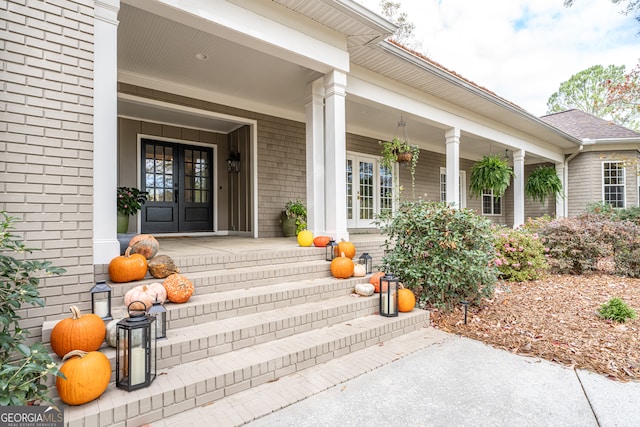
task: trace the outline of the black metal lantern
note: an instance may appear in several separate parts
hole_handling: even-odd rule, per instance
[[[359,258],[359,263],[365,266],[366,271],[365,274],[371,274],[372,272],[372,258],[369,254],[365,252]]]
[[[156,343],[154,326],[156,318],[148,315],[143,311],[131,311],[132,304],[139,304],[144,306],[144,302],[134,301],[127,308],[130,316],[119,321],[116,326],[116,387],[131,391],[149,386],[154,381],[156,374]]]
[[[160,301],[156,298],[148,312],[149,315],[155,317],[155,338],[158,339],[166,338],[166,319],[167,311]]]
[[[398,298],[397,298],[399,286],[399,279],[390,275],[386,275],[380,278],[380,298],[379,311],[381,316],[390,317],[398,317]]]
[[[326,248],[326,260],[328,261],[332,261],[336,256],[336,252],[338,245],[335,241],[335,240],[332,239],[327,243]]]
[[[91,293],[91,309],[92,313],[100,317],[104,320],[112,320],[111,309],[111,288],[104,280],[96,283],[90,291]]]

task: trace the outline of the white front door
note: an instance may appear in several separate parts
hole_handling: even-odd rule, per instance
[[[393,174],[385,168],[381,168],[377,157],[350,153],[346,160],[346,186],[347,224],[348,228],[375,228],[374,219],[379,213],[393,208]]]

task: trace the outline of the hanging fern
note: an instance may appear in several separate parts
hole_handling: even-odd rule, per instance
[[[554,168],[547,166],[539,166],[533,171],[532,171],[527,180],[525,188],[525,193],[527,197],[535,201],[538,201],[543,204],[547,198],[554,198],[562,192],[562,184]]]
[[[485,156],[479,161],[475,163],[471,170],[470,177],[470,183],[469,188],[472,194],[476,197],[481,197],[484,190],[493,190],[494,196],[500,197],[504,194],[509,185],[513,172],[504,158],[497,155],[491,155]]]

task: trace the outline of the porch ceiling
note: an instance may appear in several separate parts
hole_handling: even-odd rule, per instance
[[[276,57],[269,54],[132,6],[124,0],[120,7],[118,34],[118,66],[119,80],[126,83],[153,82],[153,87],[175,93],[304,122],[307,84],[320,77],[322,73]],[[385,20],[363,8],[355,7],[361,24],[348,19],[346,13],[355,4],[346,0],[323,0],[316,2],[293,0],[273,0],[290,11],[302,14],[323,25],[333,21],[332,31],[355,35],[347,38],[353,62],[412,86],[432,96],[442,96],[496,121],[515,120],[527,130],[547,132],[553,143],[571,145],[552,131],[531,122],[531,116],[524,112],[514,113],[508,111],[489,97],[485,99],[410,63],[405,64],[371,45],[377,43],[385,31]],[[416,120],[404,112],[391,110],[347,95],[347,131],[381,140],[392,137],[402,114],[407,123],[406,129],[409,140],[428,150],[444,153],[444,132],[442,125]],[[164,111],[152,111],[145,107],[120,101],[118,114],[149,120],[153,118],[173,124],[227,133],[238,125],[209,118]],[[476,159],[490,151],[499,152],[505,149],[493,142],[463,132],[460,155],[465,158]],[[527,155],[527,163],[535,163],[541,160]],[[207,60],[196,59],[197,54],[207,55]],[[365,52],[372,56],[368,60]]]

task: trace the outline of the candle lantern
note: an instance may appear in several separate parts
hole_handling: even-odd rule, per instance
[[[144,303],[135,300],[127,308],[130,316],[119,321],[116,326],[116,387],[131,391],[149,386],[154,381],[156,374],[156,360],[155,317],[149,316],[143,311],[131,310],[132,304],[137,303],[144,307]]]
[[[326,260],[330,262],[331,261],[336,257],[336,252],[338,245],[335,241],[335,240],[332,239],[327,243],[326,248]]]
[[[366,270],[366,274],[371,274],[372,272],[372,258],[369,254],[365,252],[359,258],[359,263],[365,266]]]
[[[397,298],[399,286],[399,279],[391,275],[386,275],[380,278],[380,298],[379,311],[381,316],[390,317],[398,317],[398,303]]]
[[[155,322],[155,338],[158,339],[166,338],[166,319],[167,311],[165,307],[160,303],[156,297],[155,301],[152,305],[148,312],[149,315],[155,317],[156,321]]]
[[[104,320],[112,320],[111,309],[111,288],[105,281],[101,281],[96,283],[90,291],[91,293],[91,309],[92,313],[97,315]]]

